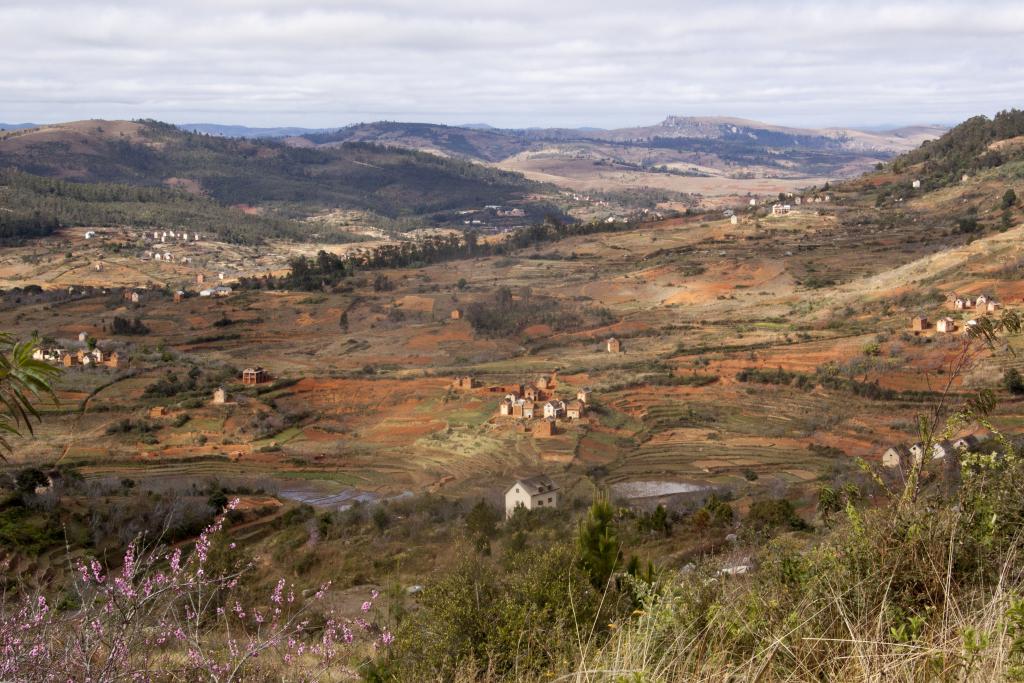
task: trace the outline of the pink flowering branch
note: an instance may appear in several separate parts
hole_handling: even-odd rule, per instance
[[[387,646],[394,636],[359,617],[350,623],[329,615],[321,628],[313,629],[309,616],[312,606],[321,604],[330,586],[321,586],[310,601],[296,599],[296,587],[280,578],[264,604],[244,604],[240,596],[239,583],[252,566],[224,570],[216,569],[211,558],[225,521],[222,516],[201,533],[187,556],[181,548],[144,550],[136,541],[128,546],[119,571],[109,572],[96,560],[75,563],[75,589],[79,604],[75,609],[56,613],[42,596],[27,596],[17,604],[0,603],[0,681],[91,681],[205,680],[224,682],[266,677],[284,680],[316,680],[341,667],[342,656],[352,654],[358,643]],[[376,590],[363,605],[363,614],[371,611]]]

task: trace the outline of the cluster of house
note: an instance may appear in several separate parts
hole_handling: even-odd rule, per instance
[[[511,518],[519,507],[529,510],[543,508],[557,508],[559,501],[559,489],[547,475],[538,475],[532,477],[516,480],[505,494],[505,508],[506,518]]]
[[[117,369],[127,367],[129,358],[117,351],[107,352],[98,347],[91,349],[80,349],[76,351],[70,351],[66,349],[57,347],[37,348],[33,353],[33,359],[61,365],[68,368],[76,366],[93,367],[104,366]],[[79,341],[85,343],[88,338],[87,333],[83,332],[79,334]]]
[[[593,398],[591,388],[581,388],[571,400],[556,399],[551,393],[554,386],[554,380],[546,376],[541,376],[533,385],[515,384],[488,387],[488,392],[505,394],[499,403],[498,411],[501,416],[527,420],[542,418],[534,428],[534,436],[553,436],[557,431],[557,423],[558,419],[578,420],[585,417],[587,407]],[[470,375],[453,378],[452,387],[461,390],[470,390],[478,385]]]
[[[574,201],[592,203],[598,206],[603,206],[607,207],[611,204],[605,200],[594,200],[591,195],[581,194],[568,191],[561,191],[560,194],[564,196],[569,197]]]
[[[831,202],[832,198],[830,194],[820,195],[812,195],[804,196],[787,193],[786,196],[792,203],[783,202],[781,201],[773,203],[770,208],[770,216],[784,216],[792,212],[794,206],[827,203]],[[756,207],[759,201],[756,198],[749,199],[749,206]]]
[[[959,311],[967,311],[973,309],[978,313],[993,313],[1002,308],[1002,304],[997,301],[991,296],[985,294],[981,294],[976,297],[966,296],[957,296],[953,302],[953,309]]]
[[[979,314],[994,313],[1003,308],[1002,304],[989,295],[981,294],[976,297],[968,296],[957,296],[953,301],[953,310],[962,312],[973,311]],[[944,316],[935,321],[934,328],[937,333],[952,333],[957,331],[957,322],[949,316]],[[911,319],[911,329],[916,333],[932,329],[932,324],[927,317],[918,315]],[[964,323],[963,332],[978,324],[976,319],[969,319]]]
[[[152,234],[153,240],[165,243],[169,240],[180,240],[184,242],[190,241],[190,233],[192,242],[198,242],[200,239],[199,233],[184,231],[184,230],[176,232],[172,230],[165,230],[163,231],[154,231]]]
[[[908,447],[902,444],[891,447],[884,452],[881,459],[882,465],[887,468],[907,467],[912,463],[919,464],[923,461],[925,454],[925,446],[920,443],[915,443]],[[974,435],[969,435],[953,440],[944,440],[934,443],[930,450],[932,460],[940,460],[948,456],[962,452],[970,452],[978,447],[980,440]]]
[[[170,263],[176,260],[172,254],[168,252],[150,251],[145,251],[142,257],[142,260],[146,260],[161,261]],[[192,263],[192,258],[185,256],[177,259],[178,262],[184,264],[188,264]]]
[[[199,297],[209,297],[213,296],[222,297],[230,295],[233,291],[232,288],[224,285],[219,285],[212,288],[206,288],[199,291]]]

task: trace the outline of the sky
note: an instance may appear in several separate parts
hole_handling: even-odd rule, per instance
[[[0,0],[0,121],[44,123],[91,118],[154,118],[175,123],[208,122],[263,126],[331,127],[379,119],[457,124],[485,122],[500,127],[559,126],[619,127],[654,124],[668,115],[734,115],[783,125],[875,127],[923,123],[954,123],[972,115],[1024,106],[1024,4],[1021,0],[752,2],[668,0],[336,0],[197,0],[106,2],[91,0]]]

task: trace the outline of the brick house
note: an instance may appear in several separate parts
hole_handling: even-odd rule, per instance
[[[458,320],[462,318],[463,314],[461,309],[456,308],[451,311],[450,316],[451,320]]]
[[[956,328],[955,321],[949,317],[943,317],[936,322],[936,331],[943,333],[948,333],[955,332]]]
[[[215,404],[223,404],[227,403],[228,397],[228,393],[224,387],[219,387],[213,392],[212,403]]]
[[[576,399],[580,401],[585,404],[590,403],[592,396],[592,391],[589,387],[585,387],[576,392]]]
[[[580,419],[585,415],[586,407],[582,401],[575,399],[576,400],[571,400],[565,404],[566,417],[570,419]]]
[[[554,436],[557,432],[555,421],[550,419],[543,419],[536,424],[533,431],[534,437],[545,438]]]
[[[913,331],[917,332],[921,332],[930,329],[930,322],[927,317],[921,316],[915,316],[912,320],[911,326]]]
[[[242,381],[244,385],[254,385],[266,382],[269,378],[268,373],[260,366],[253,367],[244,369],[242,375]]]
[[[466,390],[474,388],[474,379],[470,376],[461,376],[454,378],[452,385],[454,388]]]
[[[532,419],[534,416],[534,402],[524,399],[517,399],[512,405],[512,416],[517,418]]]
[[[606,351],[609,353],[621,353],[621,345],[620,341],[613,337],[606,340]]]

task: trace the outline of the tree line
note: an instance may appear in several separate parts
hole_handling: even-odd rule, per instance
[[[361,255],[348,259],[322,250],[314,257],[298,256],[289,261],[290,272],[283,276],[242,277],[239,281],[239,288],[315,291],[334,286],[359,272],[390,268],[419,267],[441,262],[471,258],[508,255],[520,249],[577,236],[630,230],[636,227],[636,222],[608,222],[567,223],[549,216],[544,222],[514,231],[504,241],[496,243],[482,242],[474,231],[459,235],[451,234],[427,237],[422,240],[383,244]]]

